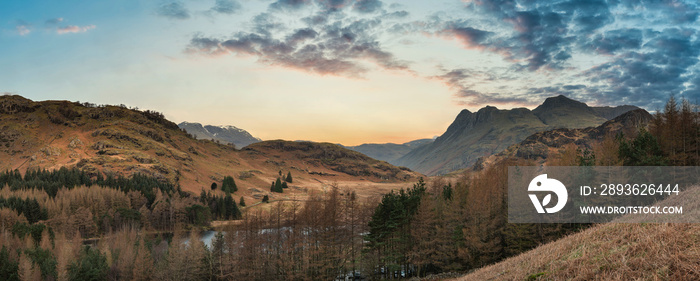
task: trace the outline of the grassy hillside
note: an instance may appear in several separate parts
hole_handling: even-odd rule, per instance
[[[274,141],[268,141],[252,144],[242,150],[250,155],[255,155],[262,156],[269,159],[282,159],[299,160],[297,166],[284,165],[287,163],[277,163],[281,166],[288,166],[292,169],[314,174],[319,174],[327,176],[338,176],[344,174],[352,176],[366,177],[383,181],[408,180],[415,178],[416,174],[404,167],[399,168],[384,161],[376,160],[358,152],[347,149],[335,144],[327,143],[301,142],[276,140]],[[313,170],[322,167],[335,171],[333,173],[316,172]]]
[[[456,280],[700,280],[700,225],[696,223],[650,223],[646,224],[632,223],[642,215],[629,215],[620,218],[611,223],[601,224],[551,243],[546,244],[525,253],[477,270]],[[690,210],[696,210],[700,205],[700,186],[685,192],[684,197],[671,197],[657,205],[681,205]],[[699,213],[685,213],[685,216],[697,217]]]
[[[455,280],[700,280],[700,250],[697,246],[700,242],[700,226],[696,224],[640,224],[610,223],[591,228],[552,243],[546,244],[528,252],[493,265],[482,268]]]
[[[208,189],[214,181],[220,185],[225,175],[234,177],[239,188],[239,195],[249,196],[248,200],[257,200],[268,194],[272,200],[304,195],[315,190],[322,190],[332,182],[376,184],[378,190],[388,191],[408,181],[415,181],[419,175],[370,158],[338,146],[308,144],[276,141],[260,143],[254,148],[241,151],[209,140],[197,140],[178,128],[176,124],[165,119],[162,114],[149,111],[144,112],[120,106],[99,106],[62,101],[35,102],[19,96],[1,96],[0,101],[0,160],[0,170],[52,169],[75,166],[94,175],[114,173],[128,176],[136,173],[150,176],[179,185],[184,190],[198,194],[203,187]],[[281,170],[285,175],[290,171],[295,179],[286,194],[273,194],[269,192],[270,183],[278,178]],[[290,147],[307,146],[299,150],[289,150]]]

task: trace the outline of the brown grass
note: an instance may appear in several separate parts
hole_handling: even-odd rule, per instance
[[[611,223],[596,226],[580,233],[575,234],[496,264],[482,268],[457,280],[700,280],[700,225],[694,224],[633,224]]]
[[[602,224],[545,245],[499,263],[479,269],[456,280],[700,280],[700,224],[694,223],[628,223],[650,221],[650,217],[642,215],[629,215],[618,219],[613,223]],[[679,196],[673,196],[656,204],[660,206],[684,206],[684,211],[692,211],[683,215],[685,222],[697,218],[698,199],[700,195],[700,187],[696,186],[684,192]]]

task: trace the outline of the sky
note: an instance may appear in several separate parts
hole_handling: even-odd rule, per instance
[[[700,6],[694,1],[634,0],[591,1],[587,0],[544,1],[484,0],[461,1],[359,0],[228,0],[0,1],[0,93],[18,94],[33,100],[65,100],[105,104],[119,104],[163,112],[170,121],[238,126],[263,139],[311,140],[356,145],[363,143],[398,143],[441,135],[462,109],[475,111],[489,104],[504,109],[519,107],[534,108],[546,98],[562,94],[594,106],[633,104],[651,111],[661,108],[670,95],[696,102],[700,101]]]

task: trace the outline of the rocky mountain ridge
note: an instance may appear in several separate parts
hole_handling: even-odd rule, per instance
[[[504,110],[491,106],[487,106],[475,112],[467,110],[462,110],[445,132],[432,143],[417,148],[398,159],[394,163],[428,175],[435,175],[448,173],[452,171],[470,167],[480,158],[489,156],[499,152],[535,133],[558,128],[565,128],[574,129],[598,126],[607,121],[607,117],[636,108],[632,106],[606,107],[592,107],[561,95],[548,98],[539,106],[533,110],[525,108],[517,108]]]

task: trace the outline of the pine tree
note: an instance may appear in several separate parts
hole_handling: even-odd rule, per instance
[[[635,139],[628,141],[623,138],[620,138],[619,151],[619,156],[625,166],[663,166],[667,164],[667,160],[663,154],[662,149],[657,140],[652,134],[642,128]]]
[[[287,182],[285,181],[283,182],[282,183],[282,188],[284,189],[288,188]]]
[[[240,211],[237,207],[235,202],[232,198],[232,197],[229,192],[229,194],[227,194],[225,198],[224,203],[226,210],[225,220],[226,219],[236,219],[240,218]]]
[[[264,195],[263,199],[262,200],[263,203],[267,203],[269,202],[269,198],[268,195]]]
[[[107,280],[108,266],[106,257],[100,253],[97,249],[90,247],[85,247],[83,252],[79,260],[71,264],[68,269],[69,276],[68,280]]]
[[[18,274],[19,267],[17,262],[14,262],[9,259],[9,254],[7,248],[3,245],[0,251],[0,280],[15,281],[15,280],[19,281],[19,272]]]
[[[288,172],[287,177],[286,175],[285,181],[289,183],[293,183],[293,179],[291,173],[292,172]]]
[[[240,206],[244,207],[246,206],[245,202],[244,197],[241,197],[239,203]]]
[[[218,186],[216,182],[213,182],[211,185],[211,190],[213,190],[217,189],[217,185]],[[222,186],[222,190],[224,189]]]
[[[283,193],[283,189],[282,182],[280,178],[276,178],[278,179],[275,182],[273,192]]]
[[[230,176],[225,176],[222,185],[222,189],[223,191],[227,191],[233,193],[234,193],[238,190],[234,179]]]

